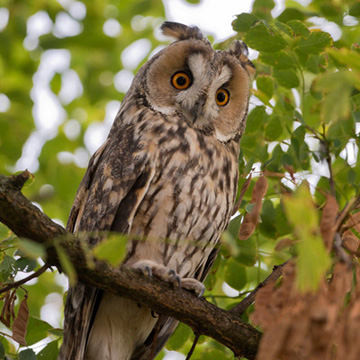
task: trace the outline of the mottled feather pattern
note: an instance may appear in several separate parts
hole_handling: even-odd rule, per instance
[[[198,28],[167,22],[161,27],[164,33],[179,40],[157,54],[140,69],[123,101],[106,141],[92,157],[75,199],[68,223],[68,231],[86,234],[90,247],[101,241],[109,231],[129,234],[128,251],[124,263],[145,273],[151,272],[165,281],[173,281],[171,273],[180,277],[182,287],[201,294],[204,280],[217,255],[220,236],[229,222],[237,193],[239,140],[244,129],[249,97],[249,88],[253,74],[253,67],[247,58],[246,44],[239,43],[227,52],[215,52]],[[155,319],[151,310],[128,299],[79,284],[69,290],[65,312],[64,339],[59,359],[90,360],[96,359],[113,360],[148,360],[160,351],[175,328],[177,322],[161,314]],[[191,78],[190,86],[180,92],[173,83],[172,76],[180,71]],[[230,95],[230,102],[225,106],[218,106],[216,97],[218,88],[225,88]]]

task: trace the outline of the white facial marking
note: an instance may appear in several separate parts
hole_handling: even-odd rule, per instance
[[[177,100],[184,107],[190,110],[194,107],[197,101],[200,94],[202,94],[204,88],[208,85],[209,81],[208,77],[209,71],[209,65],[206,58],[200,53],[189,56],[188,63],[191,72],[193,77],[193,82],[191,86],[187,89],[179,92],[177,96]]]
[[[217,90],[230,80],[232,76],[232,72],[230,68],[226,65],[221,68],[220,73],[216,74],[210,86],[208,93],[208,100],[205,105],[204,110],[204,122],[214,119],[218,116],[219,112],[219,106],[216,102],[216,94]],[[231,100],[231,93],[230,98]]]
[[[217,130],[219,129],[216,129],[215,132],[215,137],[221,142],[226,142],[230,140],[231,138],[232,140],[233,135],[231,134],[226,135],[222,134]]]

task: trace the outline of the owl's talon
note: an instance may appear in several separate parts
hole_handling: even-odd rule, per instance
[[[173,285],[177,285],[180,289],[181,287],[181,280],[180,276],[173,270],[171,268],[168,272],[168,273],[170,276],[170,281]]]
[[[187,290],[192,291],[198,296],[196,297],[200,297],[204,294],[205,290],[205,286],[199,281],[193,278],[186,278],[182,279],[182,288],[186,289]]]
[[[151,266],[146,265],[144,268],[145,272],[146,271],[149,278],[150,280],[152,276],[152,271],[150,267]]]
[[[131,265],[132,268],[140,270],[143,274],[148,276],[150,279],[153,275],[158,278],[173,285],[194,292],[199,298],[204,294],[205,288],[203,284],[199,281],[193,278],[181,278],[177,273],[177,272],[162,265],[160,265],[150,260],[144,260]]]
[[[151,309],[151,316],[154,318],[158,318],[159,317],[158,314],[157,315],[153,309]]]

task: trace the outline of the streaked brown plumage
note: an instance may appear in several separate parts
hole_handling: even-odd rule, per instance
[[[133,235],[133,240],[129,242],[125,264],[175,283],[181,277],[181,286],[201,295],[204,280],[217,254],[217,243],[230,218],[237,193],[239,141],[245,126],[251,78],[254,74],[254,67],[248,59],[246,45],[236,41],[231,50],[215,52],[198,29],[175,23],[165,22],[162,27],[164,33],[178,40],[157,54],[140,69],[125,97],[106,141],[91,158],[88,169],[80,186],[68,222],[68,231],[89,233],[91,246],[100,240],[96,232],[113,231]],[[160,350],[176,326],[176,321],[162,316],[154,318],[150,310],[126,299],[79,284],[69,290],[65,312],[64,340],[59,359],[148,360],[153,349]],[[155,323],[160,332],[154,337]],[[177,81],[174,74],[180,74]]]

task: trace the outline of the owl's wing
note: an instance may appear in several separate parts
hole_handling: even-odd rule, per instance
[[[151,155],[146,144],[134,136],[134,125],[126,125],[112,131],[104,144],[92,157],[85,175],[81,183],[72,208],[68,222],[67,229],[75,233],[84,232],[88,233],[90,245],[96,244],[104,235],[100,232],[106,232],[110,230],[127,233],[137,208],[147,190],[155,171],[150,164]],[[69,290],[65,308],[64,340],[58,360],[83,359],[87,340],[96,309],[101,299],[102,294],[100,290],[79,283]]]
[[[164,346],[170,337],[173,333],[178,323],[178,321],[168,316],[160,315],[157,323],[154,329],[150,334],[144,343],[140,345],[135,349],[134,353],[131,358],[131,360],[146,360],[153,359]],[[196,276],[197,280],[203,282],[206,278],[216,258],[219,251],[219,247],[215,247],[210,254],[206,262],[204,267],[199,272]]]

